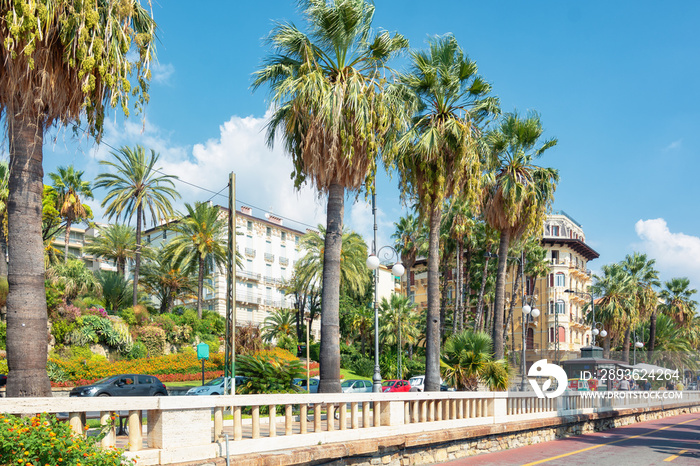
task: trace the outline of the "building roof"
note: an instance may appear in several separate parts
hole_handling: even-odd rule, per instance
[[[578,239],[558,237],[546,237],[542,239],[542,243],[546,245],[559,246],[564,246],[568,247],[587,259],[588,260],[592,260],[599,257],[599,253],[594,250],[584,242]]]

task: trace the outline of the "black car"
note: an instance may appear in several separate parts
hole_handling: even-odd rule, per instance
[[[102,379],[95,382],[90,385],[73,388],[70,393],[70,397],[101,396],[165,396],[169,395],[166,388],[156,376],[133,374],[121,374]]]
[[[6,385],[7,381],[7,376],[4,374],[0,374],[0,387],[2,387]]]

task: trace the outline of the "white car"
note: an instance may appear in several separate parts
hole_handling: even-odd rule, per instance
[[[420,376],[415,376],[409,379],[409,383],[411,387],[409,391],[413,392],[417,391],[422,392],[424,391],[425,375],[418,375]],[[450,389],[446,386],[441,377],[440,382],[440,391],[449,391]]]
[[[223,376],[214,379],[201,386],[192,388],[187,391],[185,395],[220,395],[224,394],[225,384],[224,385],[225,379]],[[240,376],[236,376],[235,381],[237,386],[239,386],[245,382],[245,377]],[[228,383],[230,389],[230,377],[228,377],[229,381]]]

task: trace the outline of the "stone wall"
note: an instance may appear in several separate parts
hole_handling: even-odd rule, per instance
[[[314,446],[276,452],[231,456],[236,463],[257,466],[288,465],[303,464],[309,465],[320,464],[338,466],[373,466],[377,465],[400,466],[426,465],[553,440],[566,437],[600,431],[650,420],[690,413],[700,412],[700,407],[678,407],[670,406],[665,409],[631,409],[592,414],[568,416],[531,421],[513,422],[501,425],[488,425],[415,434],[397,435],[393,437]],[[205,462],[181,463],[180,466],[217,466],[226,464],[225,457]]]

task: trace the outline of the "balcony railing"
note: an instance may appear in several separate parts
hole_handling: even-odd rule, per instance
[[[261,297],[254,293],[250,292],[242,292],[236,291],[236,301],[245,303],[260,304],[261,302]]]
[[[245,250],[245,255],[252,258],[256,257],[256,251],[255,249],[246,247]]]
[[[264,260],[267,262],[274,262],[274,254],[268,253],[264,253]]]
[[[279,259],[280,265],[284,266],[288,266],[289,264],[289,259],[286,257],[284,257],[280,256]]]
[[[236,270],[236,276],[242,278],[255,281],[260,281],[261,277],[261,274],[248,271],[244,270]]]

